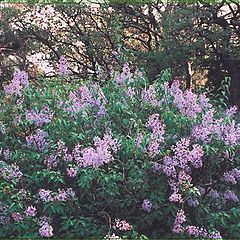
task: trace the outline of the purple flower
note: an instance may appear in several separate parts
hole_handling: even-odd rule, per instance
[[[230,190],[226,190],[224,194],[224,196],[225,200],[235,202],[239,202],[238,196],[236,195],[234,191]]]
[[[141,133],[139,133],[136,140],[136,148],[139,148],[141,145],[143,138],[143,134]]]
[[[234,172],[230,171],[229,172],[225,172],[222,179],[226,182],[229,183],[233,184],[237,184],[237,181],[235,177]]]
[[[152,168],[152,169],[154,173],[158,173],[162,171],[162,165],[158,163],[154,162]]]
[[[45,149],[47,145],[45,138],[46,137],[49,135],[44,131],[40,129],[39,128],[36,132],[36,133],[26,137],[27,145],[29,147],[33,146],[36,149],[40,151],[46,150]]]
[[[186,218],[185,213],[183,209],[182,209],[178,211],[175,219],[174,226],[172,230],[175,233],[181,233],[185,230],[184,229],[182,225],[185,221],[186,223]]]
[[[187,201],[187,203],[189,206],[196,207],[199,205],[199,201],[195,198],[189,198]]]
[[[189,236],[193,237],[197,237],[201,236],[201,233],[199,227],[190,225],[186,227],[186,231]]]
[[[57,194],[56,199],[62,202],[66,202],[67,200],[67,195],[66,191],[62,189],[63,190],[59,190],[61,191]]]
[[[237,113],[238,109],[238,107],[236,106],[232,106],[234,107],[231,107],[225,111],[225,113],[227,117],[231,117],[235,115]]]
[[[215,231],[212,233],[208,234],[208,238],[213,239],[219,239],[217,240],[222,239],[222,237],[219,231]]]
[[[39,196],[42,201],[47,202],[51,201],[52,199],[52,191],[43,189],[40,189],[39,192]]]
[[[135,92],[134,88],[130,87],[128,87],[126,94],[127,97],[133,98],[135,94]]]
[[[64,56],[61,56],[59,62],[59,72],[60,76],[65,77],[68,73],[68,65],[67,61]]]
[[[37,213],[36,208],[31,205],[32,206],[28,206],[25,212],[27,216],[29,216],[34,217],[36,214]]]
[[[53,236],[53,227],[47,223],[43,225],[42,225],[40,229],[39,228],[39,233],[41,237],[46,237],[48,238]]]
[[[68,168],[67,169],[67,175],[70,177],[75,177],[77,174],[77,169],[76,169],[72,167]]]
[[[19,222],[23,220],[23,216],[19,213],[18,212],[14,212],[13,214],[12,212],[12,218],[15,220],[13,221]]]
[[[199,112],[200,113],[202,110],[201,104],[202,106],[203,104],[204,103],[199,104],[197,100],[198,100],[196,95],[189,90],[186,90],[184,94],[180,88],[180,85],[178,81],[179,80],[175,80],[172,85],[170,90],[171,94],[173,97],[174,98],[173,103],[179,110],[183,116],[184,115],[193,118],[195,118]]]
[[[2,167],[0,169],[0,173],[2,177],[8,181],[14,181],[18,182],[22,176],[23,175],[21,171],[19,170],[19,166],[18,166],[15,164],[7,165],[4,161],[0,161],[0,162],[2,165]]]
[[[170,201],[173,202],[177,202],[182,203],[183,201],[181,194],[180,194],[176,192],[175,192],[172,194],[171,195],[169,198]]]
[[[142,206],[143,210],[149,213],[151,210],[153,205],[151,201],[148,199],[144,199],[143,204],[142,202]]]
[[[154,86],[155,85],[152,85],[147,89],[142,90],[141,97],[141,99],[143,103],[152,105],[154,107],[160,106],[160,102],[157,98],[157,95],[156,90]]]
[[[56,153],[55,155],[51,155],[48,157],[44,159],[44,164],[46,164],[48,169],[51,169],[53,167],[57,167],[59,161],[58,160],[58,156]]]
[[[5,215],[1,216],[0,217],[0,223],[1,225],[5,225],[9,223],[10,222],[10,218],[7,216],[3,216]]]
[[[211,198],[216,199],[220,197],[220,195],[217,190],[211,189],[209,193],[206,195]]]
[[[13,78],[10,84],[5,86],[4,89],[5,93],[9,95],[11,95],[15,94],[19,96],[21,96],[21,92],[22,88],[27,87],[29,83],[28,80],[28,74],[26,72],[18,70],[15,70]]]
[[[115,79],[116,83],[120,85],[124,85],[126,81],[131,79],[132,78],[132,74],[130,70],[128,62],[127,64],[126,62],[123,66],[122,71]]]
[[[102,90],[97,84],[91,86],[91,89],[86,86],[85,85],[80,87],[80,89],[74,92],[73,92],[69,95],[69,99],[70,101],[64,108],[66,111],[75,114],[81,111],[85,115],[87,115],[86,109],[92,108],[91,109],[95,110],[97,116],[103,116],[107,114],[105,107],[107,100]]]
[[[86,167],[90,166],[94,167],[98,167],[113,160],[113,157],[111,151],[115,152],[118,150],[119,146],[116,139],[113,139],[110,132],[110,134],[105,134],[102,140],[98,137],[95,138],[94,141],[95,148],[91,147],[85,148],[81,151],[82,157],[76,156],[77,160],[76,160],[80,166]]]
[[[151,135],[150,135],[148,148],[149,156],[152,158],[156,156],[159,152],[160,143],[164,141],[164,137],[163,136],[165,132],[165,124],[162,123],[159,118],[160,118],[159,114],[152,114],[154,115],[150,115],[150,116],[147,123],[146,122],[146,127],[150,128],[152,131]]]
[[[41,127],[45,124],[50,122],[53,116],[53,114],[50,110],[48,106],[45,106],[42,110],[38,111],[39,110],[31,110],[26,112],[26,119],[35,123],[37,125],[35,126]]]

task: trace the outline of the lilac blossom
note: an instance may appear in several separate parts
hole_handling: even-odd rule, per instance
[[[170,201],[173,202],[177,202],[182,203],[183,201],[182,195],[176,192],[174,192],[174,194],[173,192],[169,198]]]
[[[53,236],[53,227],[47,223],[43,225],[42,225],[40,229],[39,228],[39,233],[41,237],[46,237],[48,238]]]
[[[135,92],[134,88],[130,87],[128,87],[126,92],[126,96],[132,98],[133,98],[136,93]]]
[[[154,107],[160,106],[160,103],[158,99],[157,100],[157,95],[156,90],[154,85],[152,85],[147,89],[142,90],[141,97],[141,99],[143,103],[152,105]]]
[[[9,160],[11,156],[11,153],[9,149],[7,148],[3,150],[2,153],[5,160]]]
[[[144,134],[140,133],[137,135],[136,144],[136,148],[139,148],[140,147],[143,140],[143,135]]]
[[[39,196],[42,201],[47,202],[51,201],[52,199],[52,191],[43,189],[40,189],[39,192]]]
[[[181,113],[182,114],[189,117],[194,118],[202,111],[202,107],[201,106],[198,102],[198,98],[197,98],[196,94],[192,93],[191,90],[187,90],[184,92],[180,89],[180,85],[178,81],[176,80],[175,80],[172,85],[170,90],[171,94],[173,97],[173,104],[178,108]]]
[[[185,213],[183,209],[180,209],[177,213],[175,220],[173,229],[171,230],[175,233],[180,233],[184,232],[184,227],[182,225],[185,221],[186,223],[186,218]]]
[[[147,123],[146,122],[146,127],[150,128],[152,132],[149,139],[149,143],[148,148],[149,156],[152,158],[156,156],[159,153],[160,143],[164,141],[164,137],[163,136],[165,132],[165,124],[162,123],[159,118],[159,114],[152,114],[154,115],[150,115],[150,116]]]
[[[36,149],[40,151],[44,151],[47,145],[47,143],[45,139],[48,135],[46,132],[40,129],[39,128],[36,132],[36,133],[26,137],[27,145],[28,147],[32,147],[32,146]]]
[[[162,165],[158,163],[154,162],[152,168],[152,169],[154,173],[158,173],[162,171]]]
[[[123,65],[122,72],[115,78],[115,82],[120,85],[124,85],[126,82],[132,78],[132,74],[130,70],[129,65],[130,64],[126,63]]]
[[[238,109],[238,107],[237,106],[233,106],[231,107],[225,111],[226,116],[228,117],[232,117],[237,113]]]
[[[190,198],[187,200],[187,204],[192,207],[197,207],[199,205],[199,201],[195,198]]]
[[[37,125],[35,126],[41,127],[45,124],[50,122],[53,116],[53,112],[51,112],[48,106],[45,106],[44,108],[39,111],[39,110],[32,109],[34,110],[28,110],[26,113],[26,118],[27,120],[35,123]]]
[[[15,213],[11,213],[13,214],[11,215],[14,220],[14,221],[19,222],[21,222],[23,220],[23,216],[19,213],[17,212],[13,212]]]
[[[235,202],[239,202],[238,196],[236,195],[234,191],[230,190],[226,190],[224,193],[224,196],[225,200],[229,201],[232,202],[230,201]]]
[[[121,230],[122,231],[128,231],[132,230],[132,225],[126,222],[125,220],[115,219],[115,223],[114,228],[117,229]]]
[[[19,96],[23,95],[21,93],[21,90],[29,85],[28,78],[28,74],[26,72],[18,70],[15,70],[13,78],[10,84],[5,86],[4,89],[5,93],[8,95],[12,95],[14,94]]]
[[[149,213],[152,209],[153,205],[151,201],[148,199],[144,199],[143,203],[142,204],[142,209],[145,211]]]
[[[50,156],[45,158],[44,160],[44,164],[46,165],[48,169],[51,169],[53,167],[57,167],[57,166],[59,162],[58,158],[58,154],[54,154],[56,155],[50,155]]]
[[[59,72],[60,76],[65,77],[68,73],[68,65],[67,61],[64,56],[61,56],[59,62]]]
[[[98,138],[97,136],[94,140],[94,144],[95,148],[91,147],[84,148],[81,152],[82,156],[82,157],[77,156],[77,161],[80,166],[86,167],[90,166],[94,167],[98,167],[113,160],[112,152],[116,153],[119,147],[119,145],[117,141],[117,139],[113,139],[111,133],[106,133],[103,138],[103,139]]]
[[[24,174],[19,170],[19,166],[18,166],[15,164],[13,164],[9,165],[4,162],[5,161],[0,161],[0,162],[2,165],[1,170],[0,168],[0,173],[3,178],[8,181],[14,181],[18,182],[22,176]]]
[[[209,197],[213,199],[218,199],[220,196],[219,192],[217,190],[213,189],[211,189],[207,195]]]
[[[1,216],[0,217],[0,223],[1,225],[5,225],[9,223],[10,222],[10,218],[7,216],[3,216],[5,215]]]
[[[96,115],[99,116],[104,116],[108,113],[107,112],[105,107],[107,103],[107,100],[102,90],[99,85],[93,84],[90,90],[86,85],[80,87],[77,91],[70,93],[69,98],[70,102],[67,103],[67,106],[64,106],[64,109],[69,112],[71,112],[75,114],[79,112],[83,112],[83,115],[87,115],[86,108],[90,108],[96,111]]]
[[[77,169],[72,167],[68,168],[67,169],[67,175],[70,177],[75,177],[77,174]]]
[[[208,237],[208,233],[207,230],[201,227],[201,228],[197,226],[192,225],[188,225],[186,228],[186,230],[187,234],[191,237]]]
[[[208,109],[212,107],[212,104],[209,103],[209,98],[207,98],[205,93],[201,93],[199,96],[199,103],[201,108],[204,109]]]
[[[25,213],[27,216],[34,217],[37,213],[36,208],[31,205],[30,207],[29,205],[25,211]]]
[[[67,194],[65,190],[63,189],[61,189],[58,194],[57,193],[56,199],[62,202],[66,202],[67,200]]]

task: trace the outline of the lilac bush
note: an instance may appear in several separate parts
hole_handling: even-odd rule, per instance
[[[138,70],[133,72],[129,63],[124,64],[122,71],[113,75],[112,81],[100,85],[87,80],[83,84],[74,81],[62,84],[69,73],[66,59],[61,56],[58,77],[50,81],[41,82],[36,86],[28,80],[28,75],[24,71],[16,70],[12,81],[6,85],[0,96],[0,238],[64,238],[73,239],[80,238],[123,239],[172,238],[178,237],[184,239],[201,238],[220,239],[225,238],[235,238],[239,236],[239,193],[240,171],[239,165],[240,135],[239,110],[235,106],[227,109],[216,104],[216,100],[208,98],[206,93],[198,93],[182,89],[181,82],[175,79],[171,84],[164,73],[154,84],[150,84],[142,72]]]

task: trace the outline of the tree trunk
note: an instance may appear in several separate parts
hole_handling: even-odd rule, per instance
[[[186,79],[186,89],[191,89],[192,81],[191,82],[192,73],[191,66],[191,62],[186,62],[185,65]]]

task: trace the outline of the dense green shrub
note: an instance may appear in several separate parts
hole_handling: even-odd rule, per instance
[[[184,92],[180,89],[180,83],[176,80],[170,86],[171,76],[166,70],[154,85],[149,85],[148,80],[138,71],[132,73],[126,63],[122,72],[115,75],[112,80],[101,87],[90,82],[80,83],[63,83],[67,73],[67,68],[60,68],[61,75],[58,79],[43,81],[39,80],[38,84],[29,83],[25,72],[16,71],[13,79],[1,94],[1,105],[0,114],[1,128],[0,143],[1,147],[0,176],[0,238],[28,238],[46,237],[67,238],[117,238],[117,236],[133,238],[180,236],[185,239],[193,237],[206,238],[236,237],[240,236],[239,227],[239,191],[237,187],[240,181],[239,152],[240,126],[234,122],[234,116],[237,109],[233,107],[226,110],[216,106],[203,94],[197,95],[188,90]]]

